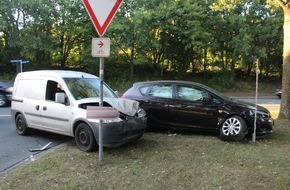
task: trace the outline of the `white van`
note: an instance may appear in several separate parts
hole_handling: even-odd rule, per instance
[[[85,151],[93,151],[97,146],[99,135],[99,120],[87,118],[87,107],[92,106],[99,106],[100,100],[100,82],[99,78],[93,75],[83,72],[56,70],[44,70],[42,71],[35,71],[19,73],[16,78],[14,84],[11,107],[12,115],[12,120],[15,121],[17,133],[20,135],[27,135],[32,128],[74,137],[76,143],[80,150]],[[147,120],[145,111],[139,108],[139,103],[131,100],[120,99],[104,82],[103,89],[103,107],[115,107],[119,112],[119,117],[111,119],[103,120],[103,146],[110,147],[119,146],[129,142],[141,138],[145,130]]]

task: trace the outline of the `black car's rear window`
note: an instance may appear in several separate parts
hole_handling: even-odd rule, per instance
[[[139,90],[142,95],[146,95],[146,93],[149,88],[149,86],[144,86],[146,87],[141,87]]]
[[[155,97],[168,98],[172,98],[172,85],[170,84],[162,84],[160,85],[155,85],[150,89],[149,96]]]

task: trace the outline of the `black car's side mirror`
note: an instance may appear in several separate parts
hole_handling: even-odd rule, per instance
[[[203,97],[203,102],[210,103],[211,102],[211,98],[209,97]]]

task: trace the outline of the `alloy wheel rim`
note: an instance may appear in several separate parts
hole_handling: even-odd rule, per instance
[[[231,118],[227,119],[225,123],[224,123],[222,128],[223,134],[225,134],[227,136],[231,135],[235,135],[239,134],[239,133],[241,129],[241,123],[238,119],[234,118]]]

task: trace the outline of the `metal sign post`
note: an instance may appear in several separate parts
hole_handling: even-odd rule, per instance
[[[23,69],[22,68],[23,61],[21,60],[20,60],[20,70],[21,74]]]
[[[252,141],[255,142],[256,142],[256,136],[257,120],[257,112],[258,96],[258,84],[259,68],[259,59],[257,59],[256,64],[256,87],[255,102],[255,111],[254,126],[254,131],[252,135]]]
[[[117,12],[123,1],[124,0],[98,0],[100,1],[92,0],[82,0],[83,4],[85,7],[100,37],[104,35],[109,25]],[[110,42],[109,38],[100,38],[96,39],[93,39],[92,48],[92,57],[100,57],[100,94],[100,102],[99,106],[103,108],[103,86],[104,64],[104,57],[108,57],[110,53]],[[103,147],[103,121],[104,120],[100,119],[99,126],[99,160],[102,161]]]
[[[17,60],[19,59],[15,60],[10,60],[10,63],[19,63],[20,71],[21,73],[23,69],[22,68],[23,66],[21,65],[26,64],[30,62],[27,60],[23,60],[21,59]]]
[[[104,70],[104,57],[100,57],[100,69],[99,73],[100,81],[100,102],[99,106],[102,107],[103,107],[103,86]],[[103,151],[103,121],[104,120],[100,119],[99,128],[99,161],[103,160],[102,159]]]
[[[110,54],[110,39],[108,38],[93,38],[92,41],[92,56],[95,57],[99,57],[100,59],[100,68],[99,72],[100,82],[100,102],[99,106],[102,107],[103,107],[103,95],[104,67],[104,57],[108,57]],[[103,121],[101,118],[99,121],[99,158],[100,162],[102,160],[103,152]]]

